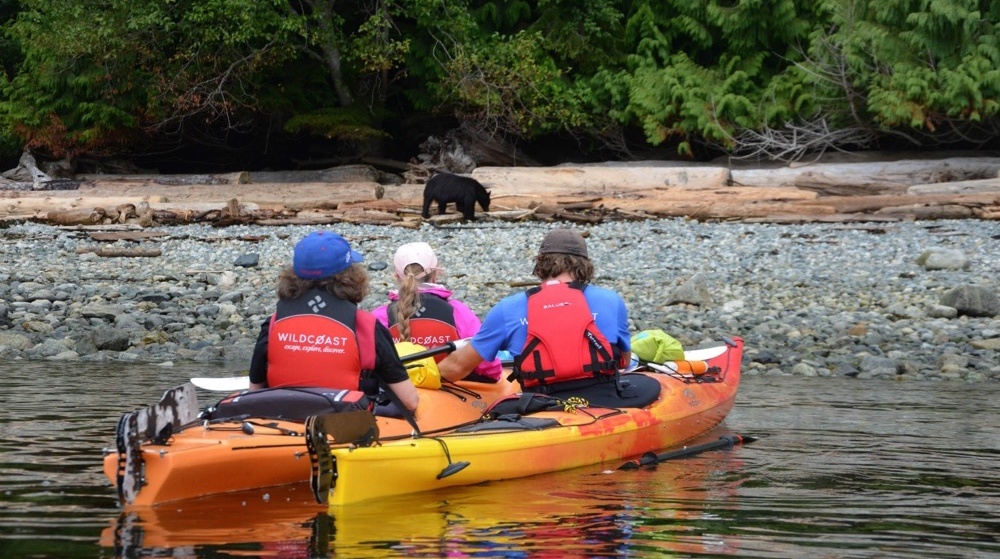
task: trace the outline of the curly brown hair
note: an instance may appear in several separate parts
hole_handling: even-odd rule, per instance
[[[569,272],[574,280],[589,284],[594,274],[594,268],[592,262],[586,258],[574,255],[559,253],[544,253],[536,256],[533,274],[541,280],[545,280],[555,277],[564,272]]]
[[[317,289],[329,292],[338,298],[357,304],[361,302],[369,293],[369,284],[367,272],[361,264],[355,263],[343,271],[335,275],[317,280],[304,279],[297,276],[292,267],[285,268],[279,275],[277,292],[279,299],[284,300],[296,299],[310,289]]]

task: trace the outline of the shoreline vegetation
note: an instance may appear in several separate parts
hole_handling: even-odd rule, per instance
[[[816,162],[787,165],[754,165],[744,162],[689,163],[670,161],[649,161],[566,164],[550,167],[478,167],[470,175],[492,191],[491,213],[477,212],[479,218],[513,221],[565,221],[591,224],[613,219],[638,220],[678,216],[698,220],[732,220],[761,223],[851,222],[951,219],[1000,220],[1000,155],[971,152],[938,154],[840,154]],[[197,223],[275,225],[320,225],[340,222],[417,228],[425,221],[438,224],[460,221],[462,216],[449,208],[449,213],[426,220],[419,216],[424,181],[405,182],[405,163],[376,161],[312,171],[243,172],[193,175],[81,175],[73,178],[27,181],[0,179],[0,222],[28,221],[70,226],[112,226],[130,228]],[[393,164],[400,173],[382,171]]]

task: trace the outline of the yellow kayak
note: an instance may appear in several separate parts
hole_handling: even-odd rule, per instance
[[[373,446],[330,445],[320,422],[307,423],[307,436],[313,449],[313,486],[318,500],[336,506],[405,494],[491,481],[509,479],[591,465],[608,463],[615,466],[623,459],[682,444],[708,432],[722,422],[734,404],[739,383],[743,342],[737,337],[718,346],[688,353],[689,359],[707,362],[706,373],[688,375],[660,365],[657,370],[623,373],[620,381],[641,387],[643,391],[660,390],[653,401],[641,407],[593,406],[584,395],[578,400],[566,397],[556,399],[563,408],[526,414],[512,413],[440,434],[395,440],[384,440]]]

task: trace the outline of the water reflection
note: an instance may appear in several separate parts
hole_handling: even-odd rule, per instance
[[[688,554],[734,554],[738,547],[721,535],[705,538],[687,535],[692,525],[715,516],[703,507],[673,506],[661,498],[668,493],[674,503],[726,502],[735,498],[738,480],[727,480],[724,472],[741,465],[732,455],[693,470],[684,464],[665,464],[656,468],[625,472],[616,470],[564,473],[448,491],[444,494],[407,496],[388,503],[371,503],[327,510],[316,507],[306,486],[249,492],[120,515],[101,535],[101,545],[115,549],[117,556],[129,557],[197,549],[201,554],[246,552],[252,550],[271,557],[293,558],[329,555],[355,557],[603,557],[670,552]],[[713,471],[716,479],[706,491],[705,475]],[[672,480],[672,486],[664,487],[663,480]]]
[[[716,436],[731,431],[762,437],[751,445],[637,471],[591,468],[329,510],[315,504],[306,485],[266,490],[164,506],[137,513],[120,511],[114,490],[101,474],[101,448],[110,446],[119,414],[155,401],[164,390],[194,376],[229,376],[236,367],[195,368],[82,364],[7,363],[0,366],[0,556],[7,557],[384,557],[660,557],[665,556],[983,558],[1000,556],[1000,468],[1000,422],[995,411],[1000,385],[880,382],[867,380],[746,377],[734,410]],[[203,402],[218,399],[218,394],[202,393]]]

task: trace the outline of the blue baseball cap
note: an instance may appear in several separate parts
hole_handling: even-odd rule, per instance
[[[363,261],[363,256],[352,249],[347,241],[338,234],[324,231],[319,231],[310,234],[298,242],[294,247],[293,267],[294,273],[299,277],[305,279],[323,279],[337,274],[348,268],[351,264]]]

